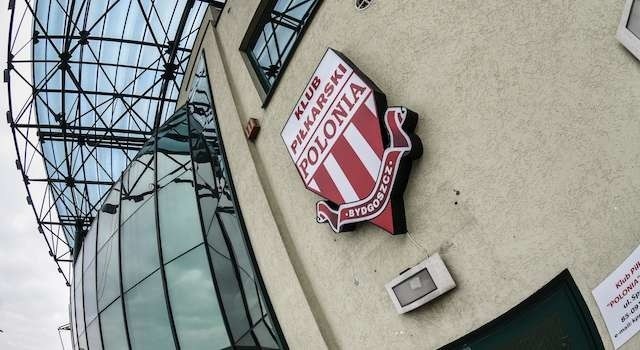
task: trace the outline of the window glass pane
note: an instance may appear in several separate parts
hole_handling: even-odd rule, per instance
[[[161,188],[162,187],[171,182],[176,177],[180,175],[185,171],[191,168],[190,159],[188,155],[173,154],[160,150],[158,157],[158,161],[159,173],[158,182]]]
[[[88,348],[87,339],[86,334],[82,333],[79,337],[79,350],[87,350]]]
[[[199,184],[198,188],[202,193],[202,195],[207,194],[211,197],[217,198],[217,180],[214,175],[213,169],[211,165],[211,159],[205,145],[205,147],[201,147],[200,145],[195,145],[193,149],[194,153],[198,152],[203,154],[202,158],[206,158],[201,162],[195,162],[196,172],[196,179]]]
[[[85,312],[86,322],[89,323],[93,321],[97,315],[96,285],[95,262],[92,262],[84,272],[84,281],[83,285],[84,293],[84,298]]]
[[[187,349],[219,349],[228,348],[230,344],[209,269],[205,252],[204,246],[200,246],[170,263],[166,267],[167,284],[175,323],[181,347]]]
[[[318,3],[318,0],[302,1],[279,0],[272,2],[272,6],[268,7],[262,15],[262,26],[258,28],[254,34],[251,44],[247,47],[246,51],[262,84],[264,89],[268,92],[282,72],[284,63],[291,53],[294,42],[300,39],[300,34],[307,23],[311,13]]]
[[[94,261],[96,250],[96,245],[97,223],[95,219],[84,239],[83,244],[84,256],[83,260],[84,262],[83,264],[85,270],[90,263]]]
[[[202,198],[200,201],[206,232],[208,244],[221,255],[229,259],[230,259],[227,243],[224,238],[222,229],[219,222],[218,214],[216,213],[218,200],[208,196]]]
[[[123,176],[122,191],[122,224],[135,212],[142,206],[145,201],[153,195],[154,173],[154,160],[152,154],[141,153],[133,160],[128,169]],[[149,142],[141,152],[151,152]]]
[[[157,271],[125,294],[125,303],[127,315],[127,320],[132,348],[138,350],[151,350],[174,349],[173,339],[165,302],[160,272]]]
[[[193,172],[187,171],[159,191],[158,196],[160,229],[164,261],[167,262],[203,241],[193,183]]]
[[[205,221],[205,227],[207,234],[207,242],[221,254],[227,257],[229,257],[227,246],[222,235],[222,230],[220,227],[216,213],[216,210],[218,201],[210,198],[204,198],[200,201],[203,214],[203,218]]]
[[[243,349],[253,349],[258,348],[256,344],[255,343],[254,338],[252,332],[248,331],[236,344],[238,346]]]
[[[224,226],[224,229],[230,239],[235,256],[236,262],[238,265],[246,299],[252,319],[254,323],[262,317],[262,312],[260,303],[258,297],[258,289],[248,251],[243,238],[243,233],[240,229],[236,216],[225,213],[220,213],[219,215]]]
[[[314,1],[298,0],[292,2],[288,8],[287,15],[297,19],[302,20],[307,16],[308,16],[309,10],[314,4]]]
[[[105,350],[114,350],[127,349],[128,346],[126,336],[124,325],[124,320],[122,312],[122,308],[121,299],[119,298],[101,313],[100,316],[102,332]]]
[[[271,334],[277,335],[276,330],[271,319],[270,315],[267,315],[264,320],[267,327]]]
[[[70,288],[70,315],[71,325],[72,339],[72,343],[76,345],[73,346],[77,349],[77,344],[78,340],[77,335],[77,328],[75,313],[75,309],[74,305],[75,301],[75,288]]]
[[[274,338],[274,335],[271,334],[269,329],[265,325],[264,321],[261,321],[254,329],[254,333],[260,344],[263,349],[275,349],[279,348],[279,347]]]
[[[205,232],[207,235],[211,228],[215,219],[215,213],[218,203],[218,199],[221,195],[222,179],[223,175],[221,170],[218,166],[215,175],[212,164],[213,159],[210,155],[209,149],[201,134],[197,137],[192,137],[192,151],[195,165],[197,195],[200,202],[201,211]],[[218,145],[212,145],[217,149]]]
[[[209,247],[215,277],[224,308],[234,341],[236,341],[250,329],[251,327],[242,296],[240,285],[238,281],[235,268],[231,259],[219,253],[216,249]]]
[[[76,316],[77,320],[77,325],[78,335],[85,334],[84,312],[83,301],[82,278],[82,267],[83,261],[82,257],[83,249],[81,248],[74,266],[74,283],[75,311]]]
[[[120,284],[118,254],[118,235],[114,234],[98,252],[97,287],[98,306],[101,311],[120,294]]]
[[[104,203],[102,204],[100,212],[100,219],[98,223],[98,249],[100,249],[113,233],[117,229],[118,223],[119,210],[120,182],[117,182],[108,195]]]
[[[88,324],[87,329],[87,337],[89,349],[94,350],[98,350],[102,349],[102,344],[100,336],[100,332],[98,319],[97,318]]]
[[[215,214],[214,210],[214,214],[208,234],[207,238],[207,242],[211,248],[215,250],[219,254],[227,259],[231,259],[231,254],[229,254],[229,249],[228,244],[222,231],[222,227],[220,225],[218,214]]]
[[[136,213],[126,222],[121,226],[121,237],[123,284],[125,291],[159,267],[159,263],[157,247],[157,237],[155,221],[154,198],[150,197]]]
[[[158,131],[158,155],[159,153],[158,165],[159,169],[158,174],[158,182],[161,187],[172,181],[177,176],[186,170],[191,167],[188,138],[189,135],[185,109],[177,111]]]
[[[640,38],[640,1],[634,0],[632,6],[628,20],[627,27],[639,40]]]
[[[294,0],[277,0],[275,1],[274,10],[281,12],[283,12],[287,10],[287,8],[291,6],[293,1]]]

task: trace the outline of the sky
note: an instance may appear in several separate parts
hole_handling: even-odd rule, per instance
[[[35,218],[26,201],[26,191],[19,172],[15,166],[16,156],[10,129],[4,119],[7,108],[7,85],[0,81],[0,169],[0,249],[0,331],[0,350],[17,350],[71,349],[69,332],[64,330],[61,334],[65,344],[61,344],[58,327],[69,322],[68,315],[69,290],[48,253],[44,239],[38,232]],[[5,0],[0,7],[0,72],[6,68],[6,53],[9,16]],[[13,94],[29,93],[18,91]]]

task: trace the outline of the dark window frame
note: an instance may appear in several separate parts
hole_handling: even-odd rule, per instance
[[[292,38],[291,47],[288,54],[281,59],[282,65],[281,65],[273,83],[268,89],[265,85],[265,80],[261,73],[261,69],[256,59],[251,52],[253,46],[262,32],[265,25],[270,24],[270,16],[278,0],[261,0],[254,14],[239,48],[241,55],[262,102],[261,108],[266,108],[274,94],[289,64],[294,56],[298,46],[302,40],[319,7],[321,7],[323,0],[309,0],[315,2],[311,7],[296,36]]]

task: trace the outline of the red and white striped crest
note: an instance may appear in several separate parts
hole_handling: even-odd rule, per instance
[[[402,107],[386,108],[386,98],[373,83],[339,52],[328,49],[302,94],[282,131],[282,137],[306,188],[330,201],[317,203],[317,219],[321,222],[328,222],[336,232],[347,230],[359,221],[369,221],[393,234],[405,232],[404,209],[400,202],[401,213],[394,209],[394,195],[402,197],[405,184],[397,184],[395,180],[399,172],[406,170],[407,166],[402,160],[422,151],[418,138],[409,136],[415,126],[416,114]],[[398,148],[392,143],[392,138],[395,143],[405,145]],[[385,166],[388,172],[385,176]]]

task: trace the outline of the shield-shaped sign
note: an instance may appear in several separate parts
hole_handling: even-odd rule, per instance
[[[340,52],[328,49],[296,104],[281,133],[287,149],[306,188],[327,199],[316,204],[316,218],[318,222],[326,222],[337,232],[352,230],[357,222],[369,221],[392,234],[406,233],[406,226],[403,198],[404,191],[413,160],[422,156],[422,145],[420,139],[413,133],[418,119],[416,114],[404,107],[387,107],[385,94]]]

